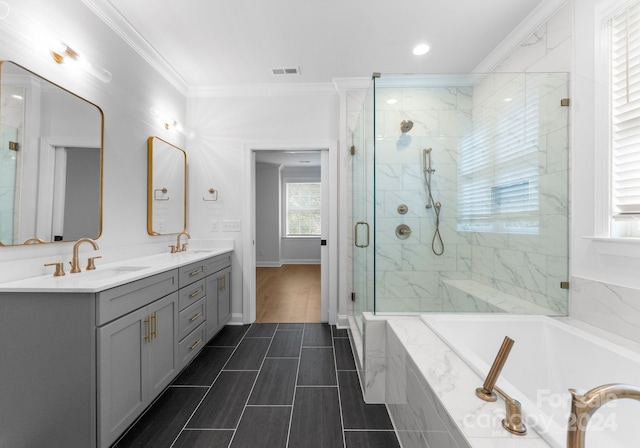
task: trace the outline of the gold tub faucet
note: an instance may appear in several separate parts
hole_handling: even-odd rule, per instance
[[[90,238],[81,238],[74,244],[73,251],[73,257],[71,263],[72,268],[70,272],[73,273],[77,273],[81,272],[78,253],[79,247],[82,243],[86,242],[92,245],[94,250],[98,250],[99,248],[98,244],[94,240]]]
[[[508,358],[510,352],[514,344],[514,340],[505,335],[505,337],[502,344],[482,387],[476,388],[476,395],[483,400],[489,402],[495,402],[497,398],[496,392],[505,399],[506,415],[502,422],[504,428],[511,433],[517,435],[526,435],[527,429],[522,418],[522,412],[521,403],[508,395],[495,384]]]
[[[619,399],[628,398],[640,401],[640,387],[623,384],[607,384],[595,388],[583,394],[579,394],[575,389],[568,389],[572,396],[571,412],[569,418],[567,437],[567,448],[585,448],[585,433],[589,420],[593,413],[606,403]]]

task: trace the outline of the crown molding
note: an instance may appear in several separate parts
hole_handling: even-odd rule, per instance
[[[371,83],[371,77],[355,77],[351,78],[333,78],[333,83],[337,91],[341,92],[349,90],[364,90],[368,89]]]
[[[179,91],[186,96],[189,90],[187,82],[159,52],[113,7],[109,0],[81,0],[84,4],[106,24],[162,76]]]
[[[571,0],[545,0],[524,19],[488,56],[475,67],[472,73],[486,73],[490,72],[501,62],[518,46],[528,37],[533,33],[553,15],[558,10]]]
[[[193,98],[206,97],[258,97],[281,96],[329,95],[336,95],[337,91],[333,83],[277,83],[271,84],[264,83],[262,84],[228,85],[193,87],[188,89],[188,96]]]

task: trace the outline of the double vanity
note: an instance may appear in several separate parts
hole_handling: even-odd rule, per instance
[[[117,264],[99,266],[97,270],[57,277],[51,275],[0,284],[0,379],[0,447],[26,447],[30,446],[108,448],[188,364],[214,335],[230,320],[231,249],[156,254]]]
[[[79,258],[79,247],[99,250],[97,241],[103,234],[103,192],[104,114],[98,106],[10,61],[0,61],[0,144],[0,172],[4,181],[0,187],[0,250],[17,253],[8,246],[28,246],[29,256],[15,258],[6,278],[25,278],[0,284],[0,448],[109,448],[231,318],[231,244],[224,248],[209,246],[204,250],[193,249],[181,237],[191,238],[187,230],[187,154],[183,149],[154,135],[147,139],[147,232],[150,240],[140,240],[140,253],[155,254],[119,262],[106,262],[122,258],[122,247],[106,247],[106,258],[90,253],[86,266]],[[69,259],[64,244],[74,242],[70,273],[65,274]],[[165,237],[178,235],[169,254]],[[209,201],[217,201],[217,191],[211,187]],[[65,46],[68,58],[78,54]],[[111,228],[112,235],[129,230]],[[157,246],[149,241],[164,236]],[[131,243],[122,243],[131,254]],[[26,265],[33,276],[26,279]]]

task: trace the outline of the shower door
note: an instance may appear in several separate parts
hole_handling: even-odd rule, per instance
[[[352,224],[353,284],[353,317],[362,333],[362,312],[374,312],[375,285],[374,246],[374,175],[373,171],[374,139],[373,127],[374,111],[374,99],[373,90],[371,87],[365,99],[364,105],[353,133],[352,160]]]

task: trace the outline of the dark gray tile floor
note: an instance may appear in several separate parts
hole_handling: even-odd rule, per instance
[[[368,405],[364,403],[347,332],[325,324],[254,324],[243,326],[227,326],[206,345],[198,356],[146,412],[113,447],[197,448],[400,448],[384,405]]]

